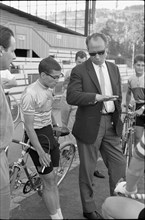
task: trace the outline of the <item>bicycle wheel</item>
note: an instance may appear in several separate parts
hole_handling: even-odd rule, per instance
[[[75,149],[76,151],[75,147],[72,142],[63,142],[60,146],[60,157],[59,166],[60,167],[56,168],[55,172],[57,177],[57,185],[59,186],[60,184],[67,174],[72,164],[75,154]]]
[[[10,188],[11,192],[15,189],[16,189],[21,185],[21,181],[19,179],[20,174],[19,176],[19,174],[20,168],[15,166],[12,164],[10,166],[9,164],[9,169],[10,183]]]
[[[20,111],[19,110],[19,105],[16,99],[13,95],[10,94],[9,96],[10,98],[10,108],[13,120],[14,123],[18,120]]]
[[[40,195],[41,197],[42,193],[40,192],[42,187],[41,188],[42,183],[41,178],[37,176],[33,176],[32,178],[31,176],[31,179],[33,186],[31,184],[29,179],[25,184],[23,189],[23,193],[26,194],[30,192],[32,190],[37,190],[38,191],[38,195]]]

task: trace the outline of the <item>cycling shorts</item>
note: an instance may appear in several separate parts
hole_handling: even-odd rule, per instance
[[[50,166],[45,168],[43,172],[42,173],[42,168],[43,168],[39,161],[39,156],[37,152],[38,151],[32,150],[34,149],[29,149],[28,151],[36,168],[38,173],[42,175],[48,174],[48,173],[52,172],[53,168],[54,167],[58,167],[59,165],[60,152],[59,149],[59,144],[55,139],[53,135],[53,131],[51,125],[49,125],[40,129],[35,129],[35,131],[37,135],[39,141],[42,147],[45,152],[50,154],[51,159]],[[29,141],[28,140],[28,137],[25,131],[25,142]]]
[[[145,128],[145,110],[143,113],[144,115],[138,116],[136,118],[135,126],[140,126]],[[136,106],[136,110],[140,108],[141,108],[141,106],[145,105],[143,104],[138,104],[137,102]]]

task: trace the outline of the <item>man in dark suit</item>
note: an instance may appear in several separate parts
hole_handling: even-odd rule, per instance
[[[79,185],[84,217],[91,219],[96,219],[100,217],[96,210],[96,205],[94,200],[93,183],[93,176],[98,156],[99,149],[104,162],[108,169],[110,189],[110,193],[112,196],[116,184],[121,177],[125,175],[125,171],[126,163],[122,151],[120,143],[120,138],[122,133],[121,110],[121,103],[122,99],[120,75],[118,67],[113,63],[106,61],[107,51],[107,39],[105,35],[101,33],[95,33],[86,38],[86,43],[90,57],[88,60],[72,69],[70,80],[67,91],[67,102],[72,105],[77,105],[78,109],[76,113],[76,119],[74,124],[72,133],[76,137],[79,153],[80,162],[79,173]]]

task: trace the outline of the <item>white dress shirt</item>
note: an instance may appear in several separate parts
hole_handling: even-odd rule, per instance
[[[104,75],[105,81],[105,95],[110,96],[114,95],[113,94],[112,87],[111,83],[110,78],[107,67],[105,63],[105,62],[101,65],[102,67],[102,71]],[[115,108],[114,103],[113,101],[109,101],[105,102],[105,109],[103,109],[103,112],[106,113],[105,110],[106,108],[107,113],[109,113],[114,112]],[[99,65],[97,65],[93,63],[94,68],[99,82],[100,84],[100,80],[99,69],[100,68]]]
[[[0,70],[0,75],[1,79],[4,78],[9,79],[7,80],[11,80],[15,78],[13,74],[11,74],[11,72],[7,69],[5,70]],[[9,92],[11,90],[9,89],[4,89],[5,93]]]

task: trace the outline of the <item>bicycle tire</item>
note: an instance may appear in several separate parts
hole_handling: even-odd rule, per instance
[[[34,185],[34,189],[31,185],[30,180],[28,180],[25,184],[23,188],[23,193],[26,194],[33,190],[37,190],[38,194],[38,195],[42,196],[42,193],[40,192],[42,187],[41,188],[42,183],[41,178],[38,176],[35,176],[31,177],[31,180]]]
[[[9,94],[10,100],[10,108],[13,120],[14,123],[18,120],[20,113],[19,105],[16,99],[13,95]]]
[[[11,167],[10,169],[9,167],[10,182],[10,189],[11,193],[14,189],[18,188],[18,185],[16,183],[19,181],[17,179],[19,175],[20,168],[15,166],[14,167],[13,166],[11,171]]]
[[[76,149],[74,144],[71,142],[63,142],[60,146],[60,157],[59,166],[55,171],[55,173],[57,177],[57,186],[59,186],[62,181],[63,181],[71,167],[75,154]]]

